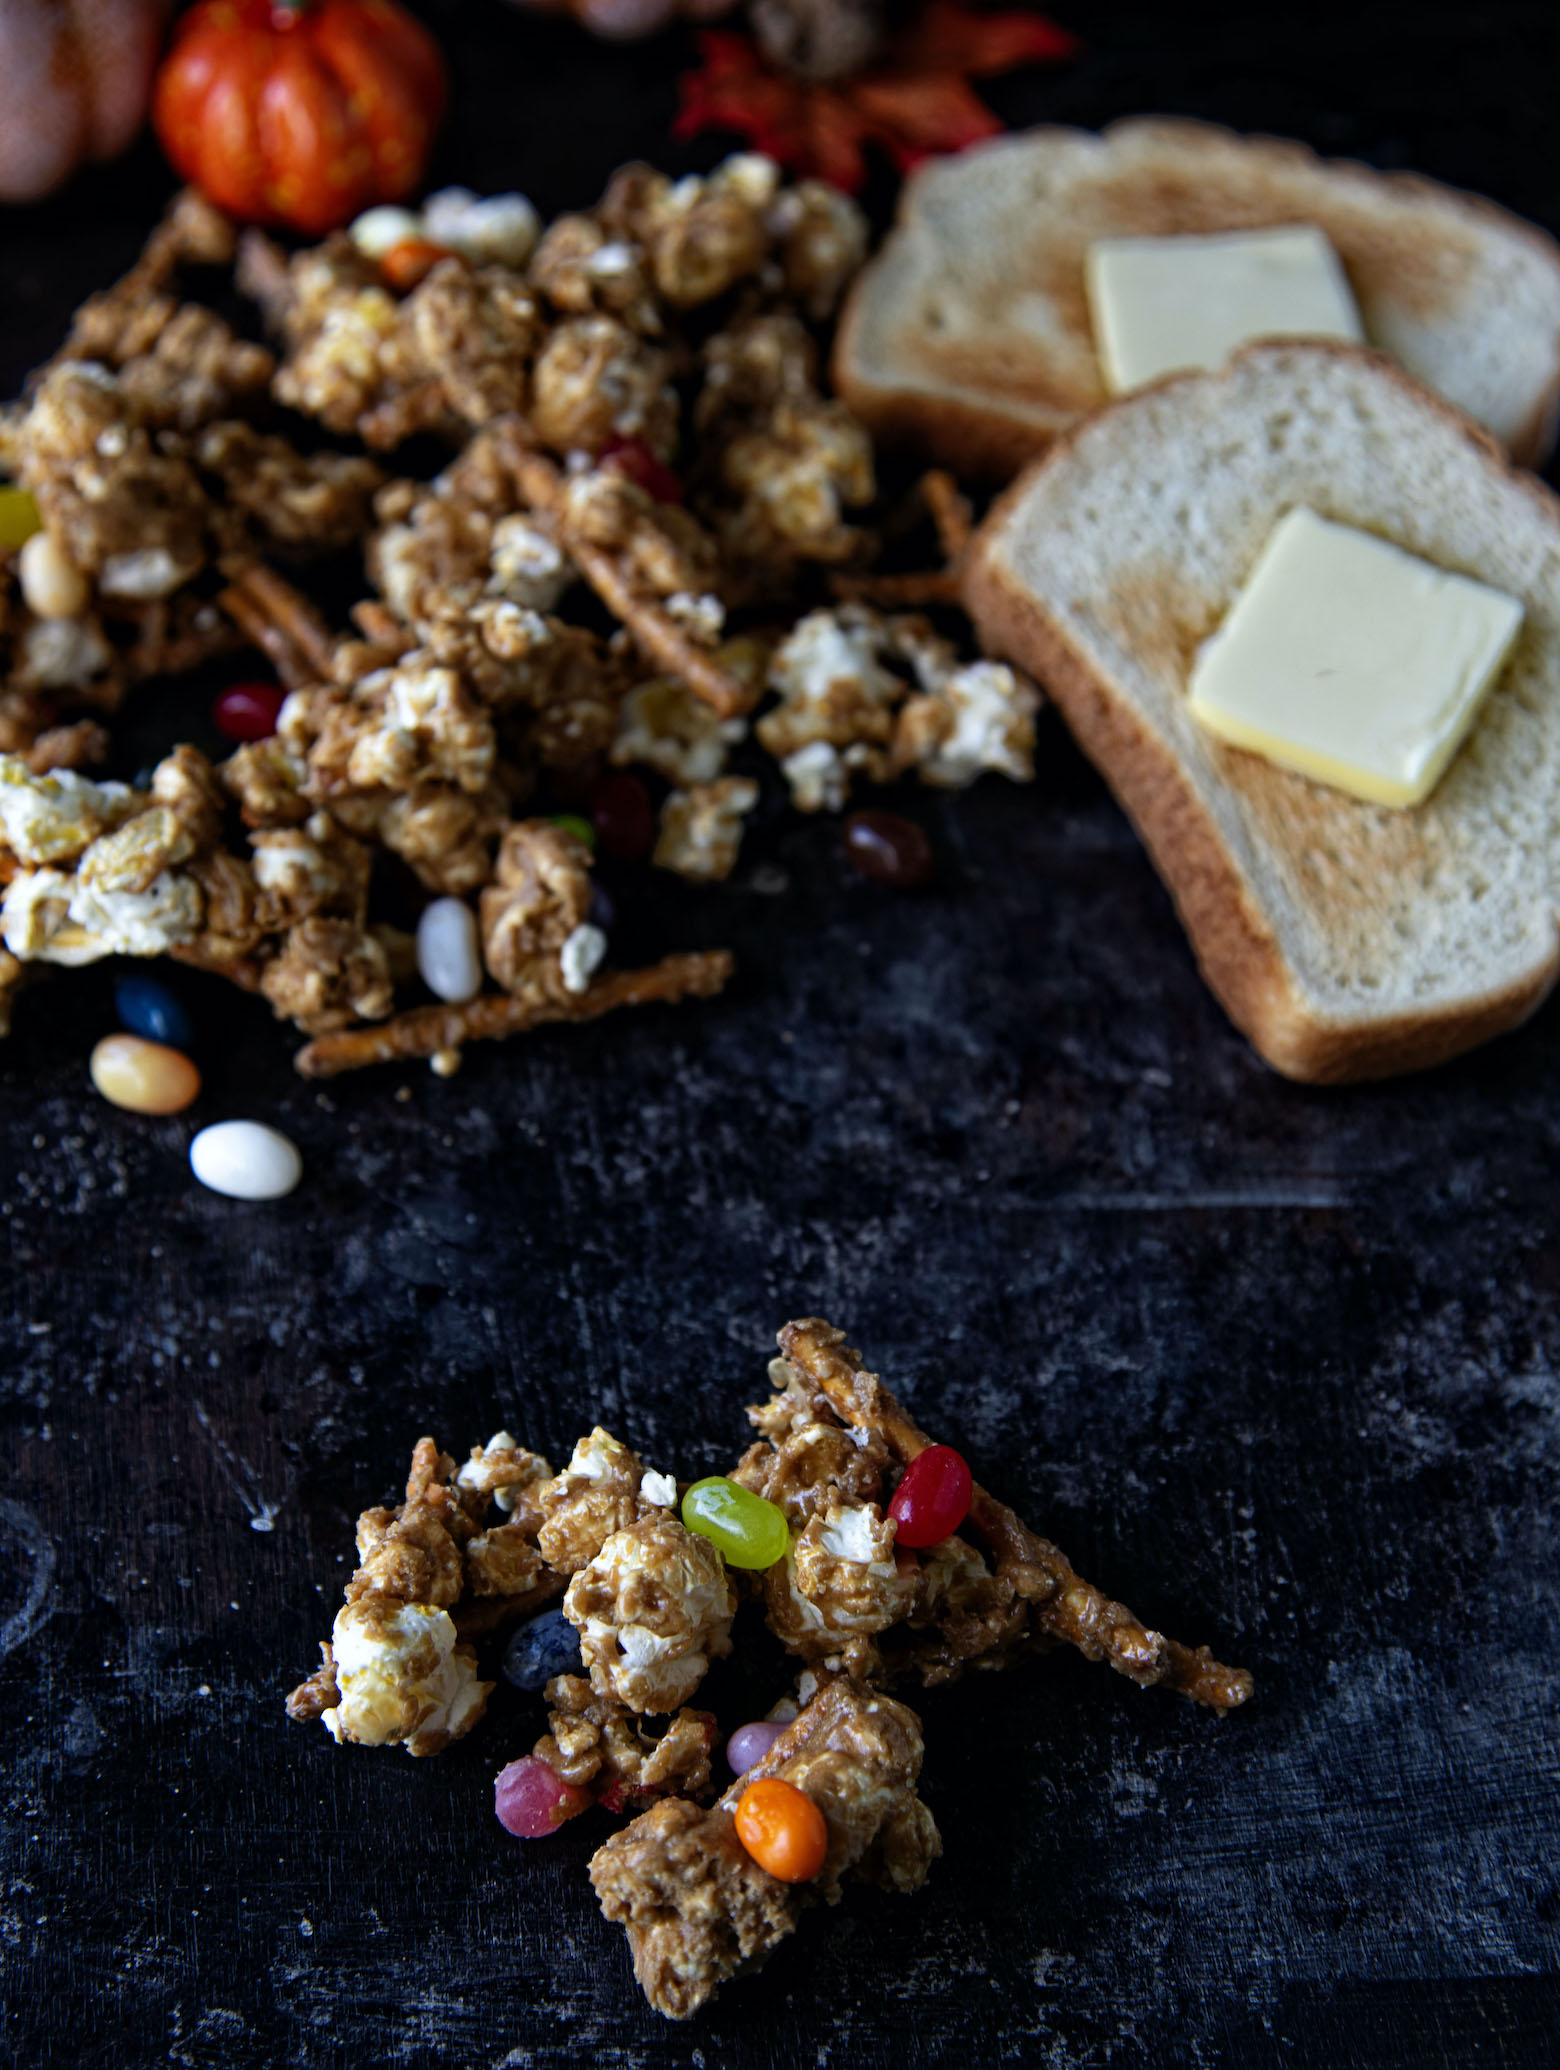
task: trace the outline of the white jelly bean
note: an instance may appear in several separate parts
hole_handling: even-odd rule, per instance
[[[302,1174],[302,1160],[296,1146],[282,1133],[257,1122],[234,1120],[210,1126],[197,1133],[190,1146],[190,1164],[197,1179],[211,1190],[235,1199],[260,1200],[279,1198],[293,1191]]]
[[[377,260],[400,243],[423,238],[425,233],[421,219],[407,209],[389,205],[372,207],[358,216],[350,226],[349,234],[353,243],[365,256]]]
[[[23,543],[18,556],[18,571],[24,600],[37,617],[49,619],[75,618],[85,609],[89,596],[88,583],[49,531],[36,531]]]
[[[439,998],[451,1003],[462,1003],[475,997],[483,985],[476,916],[469,905],[456,897],[442,897],[431,902],[420,916],[416,939],[418,969],[425,983]]]

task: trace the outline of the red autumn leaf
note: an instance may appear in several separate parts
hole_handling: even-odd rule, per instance
[[[947,0],[928,0],[913,24],[891,42],[881,61],[855,79],[827,86],[806,82],[769,65],[749,38],[725,30],[700,35],[701,65],[682,77],[674,135],[683,142],[709,129],[731,129],[796,173],[821,177],[851,193],[864,179],[863,145],[875,142],[903,172],[931,154],[959,150],[1000,130],[1002,124],[966,83],[1019,64],[1068,58],[1077,48],[1076,38],[1043,15],[1027,13],[978,14]]]
[[[853,97],[855,106],[871,123],[870,134],[884,146],[902,170],[905,162],[936,153],[954,152],[1001,130],[1003,124],[962,79],[950,75],[921,77],[864,79]]]
[[[1056,61],[1075,55],[1079,39],[1044,15],[1025,12],[975,13],[948,0],[929,0],[906,31],[894,42],[893,59],[896,67],[917,71],[949,71],[969,77],[989,76],[1025,63]]]

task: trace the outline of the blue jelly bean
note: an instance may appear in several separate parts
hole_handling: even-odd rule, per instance
[[[559,1609],[547,1610],[520,1627],[509,1643],[503,1663],[503,1675],[513,1686],[532,1693],[540,1693],[548,1680],[560,1674],[580,1674],[583,1667],[578,1632]]]
[[[155,979],[139,975],[129,975],[117,980],[114,993],[115,1007],[122,1025],[133,1033],[182,1051],[188,1051],[194,1043],[194,1027],[187,1009],[173,992]]]
[[[616,908],[610,896],[601,886],[593,886],[591,903],[588,916],[590,923],[609,935],[616,924]]]

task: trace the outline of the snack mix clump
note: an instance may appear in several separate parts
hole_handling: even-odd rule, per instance
[[[371,213],[349,232],[293,253],[182,193],[125,279],[86,302],[59,352],[0,417],[0,472],[25,520],[0,555],[0,1023],[26,975],[111,954],[176,957],[256,991],[309,1038],[296,1061],[310,1075],[399,1056],[454,1056],[464,1041],[721,989],[731,958],[714,950],[617,971],[594,924],[591,849],[556,824],[616,768],[666,790],[639,858],[698,883],[731,874],[771,755],[801,811],[840,810],[858,782],[963,786],[990,769],[1022,782],[1032,773],[1036,691],[1004,665],[966,659],[925,616],[878,605],[955,596],[951,575],[880,576],[884,533],[904,530],[904,505],[885,505],[868,436],[822,381],[828,323],[867,246],[864,219],[848,198],[749,153],[677,182],[639,164],[621,169],[595,207],[541,227],[522,196],[434,195],[422,212],[433,263],[412,285],[393,284]],[[262,655],[287,692],[275,730],[214,763],[186,744],[132,785],[91,778],[112,747],[106,725],[136,687],[250,649]],[[482,986],[471,999],[416,1005],[418,902],[466,900],[480,920]],[[908,498],[955,558],[968,518],[946,478],[930,477]],[[249,303],[257,336],[247,338],[200,299],[225,272]],[[340,590],[342,560],[361,566],[363,594],[341,620],[307,592]]]
[[[596,1850],[589,1871],[605,1915],[626,1925],[636,1976],[657,2011],[687,2018],[727,1979],[758,1966],[815,1902],[836,1903],[848,1877],[911,1893],[942,1850],[936,1823],[917,1791],[923,1748],[920,1719],[894,1691],[917,1682],[934,1686],[1068,1643],[1143,1685],[1162,1684],[1220,1712],[1249,1698],[1252,1677],[1153,1631],[1074,1572],[1064,1555],[974,1482],[951,1448],[933,1445],[831,1324],[807,1318],[781,1330],[769,1398],[747,1410],[758,1436],[724,1476],[689,1484],[653,1467],[600,1426],[581,1439],[562,1473],[502,1431],[459,1467],[426,1436],[417,1443],[403,1505],[366,1511],[358,1524],[359,1561],[318,1670],[286,1700],[293,1718],[322,1721],[339,1743],[402,1744],[414,1755],[433,1754],[478,1723],[494,1684],[478,1678],[476,1644],[490,1633],[519,1624],[525,1689],[546,1688],[548,1731],[499,1777],[500,1816],[511,1830],[537,1837],[593,1807],[635,1815]],[[747,1634],[792,1657],[791,1684],[763,1720],[729,1736],[726,1759],[738,1779],[723,1792],[711,1769],[718,1719],[692,1704],[712,1666],[740,1644]],[[752,1783],[773,1784],[819,1839],[813,1866],[799,1875],[753,1851],[741,1811]]]

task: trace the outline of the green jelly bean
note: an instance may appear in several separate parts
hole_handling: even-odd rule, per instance
[[[551,823],[578,838],[594,851],[596,840],[595,830],[591,823],[580,815],[569,813],[551,815]]]
[[[757,1570],[766,1569],[785,1557],[791,1541],[787,1519],[780,1508],[728,1478],[719,1476],[698,1481],[687,1491],[682,1504],[682,1521],[688,1530],[710,1539],[732,1567]]]

